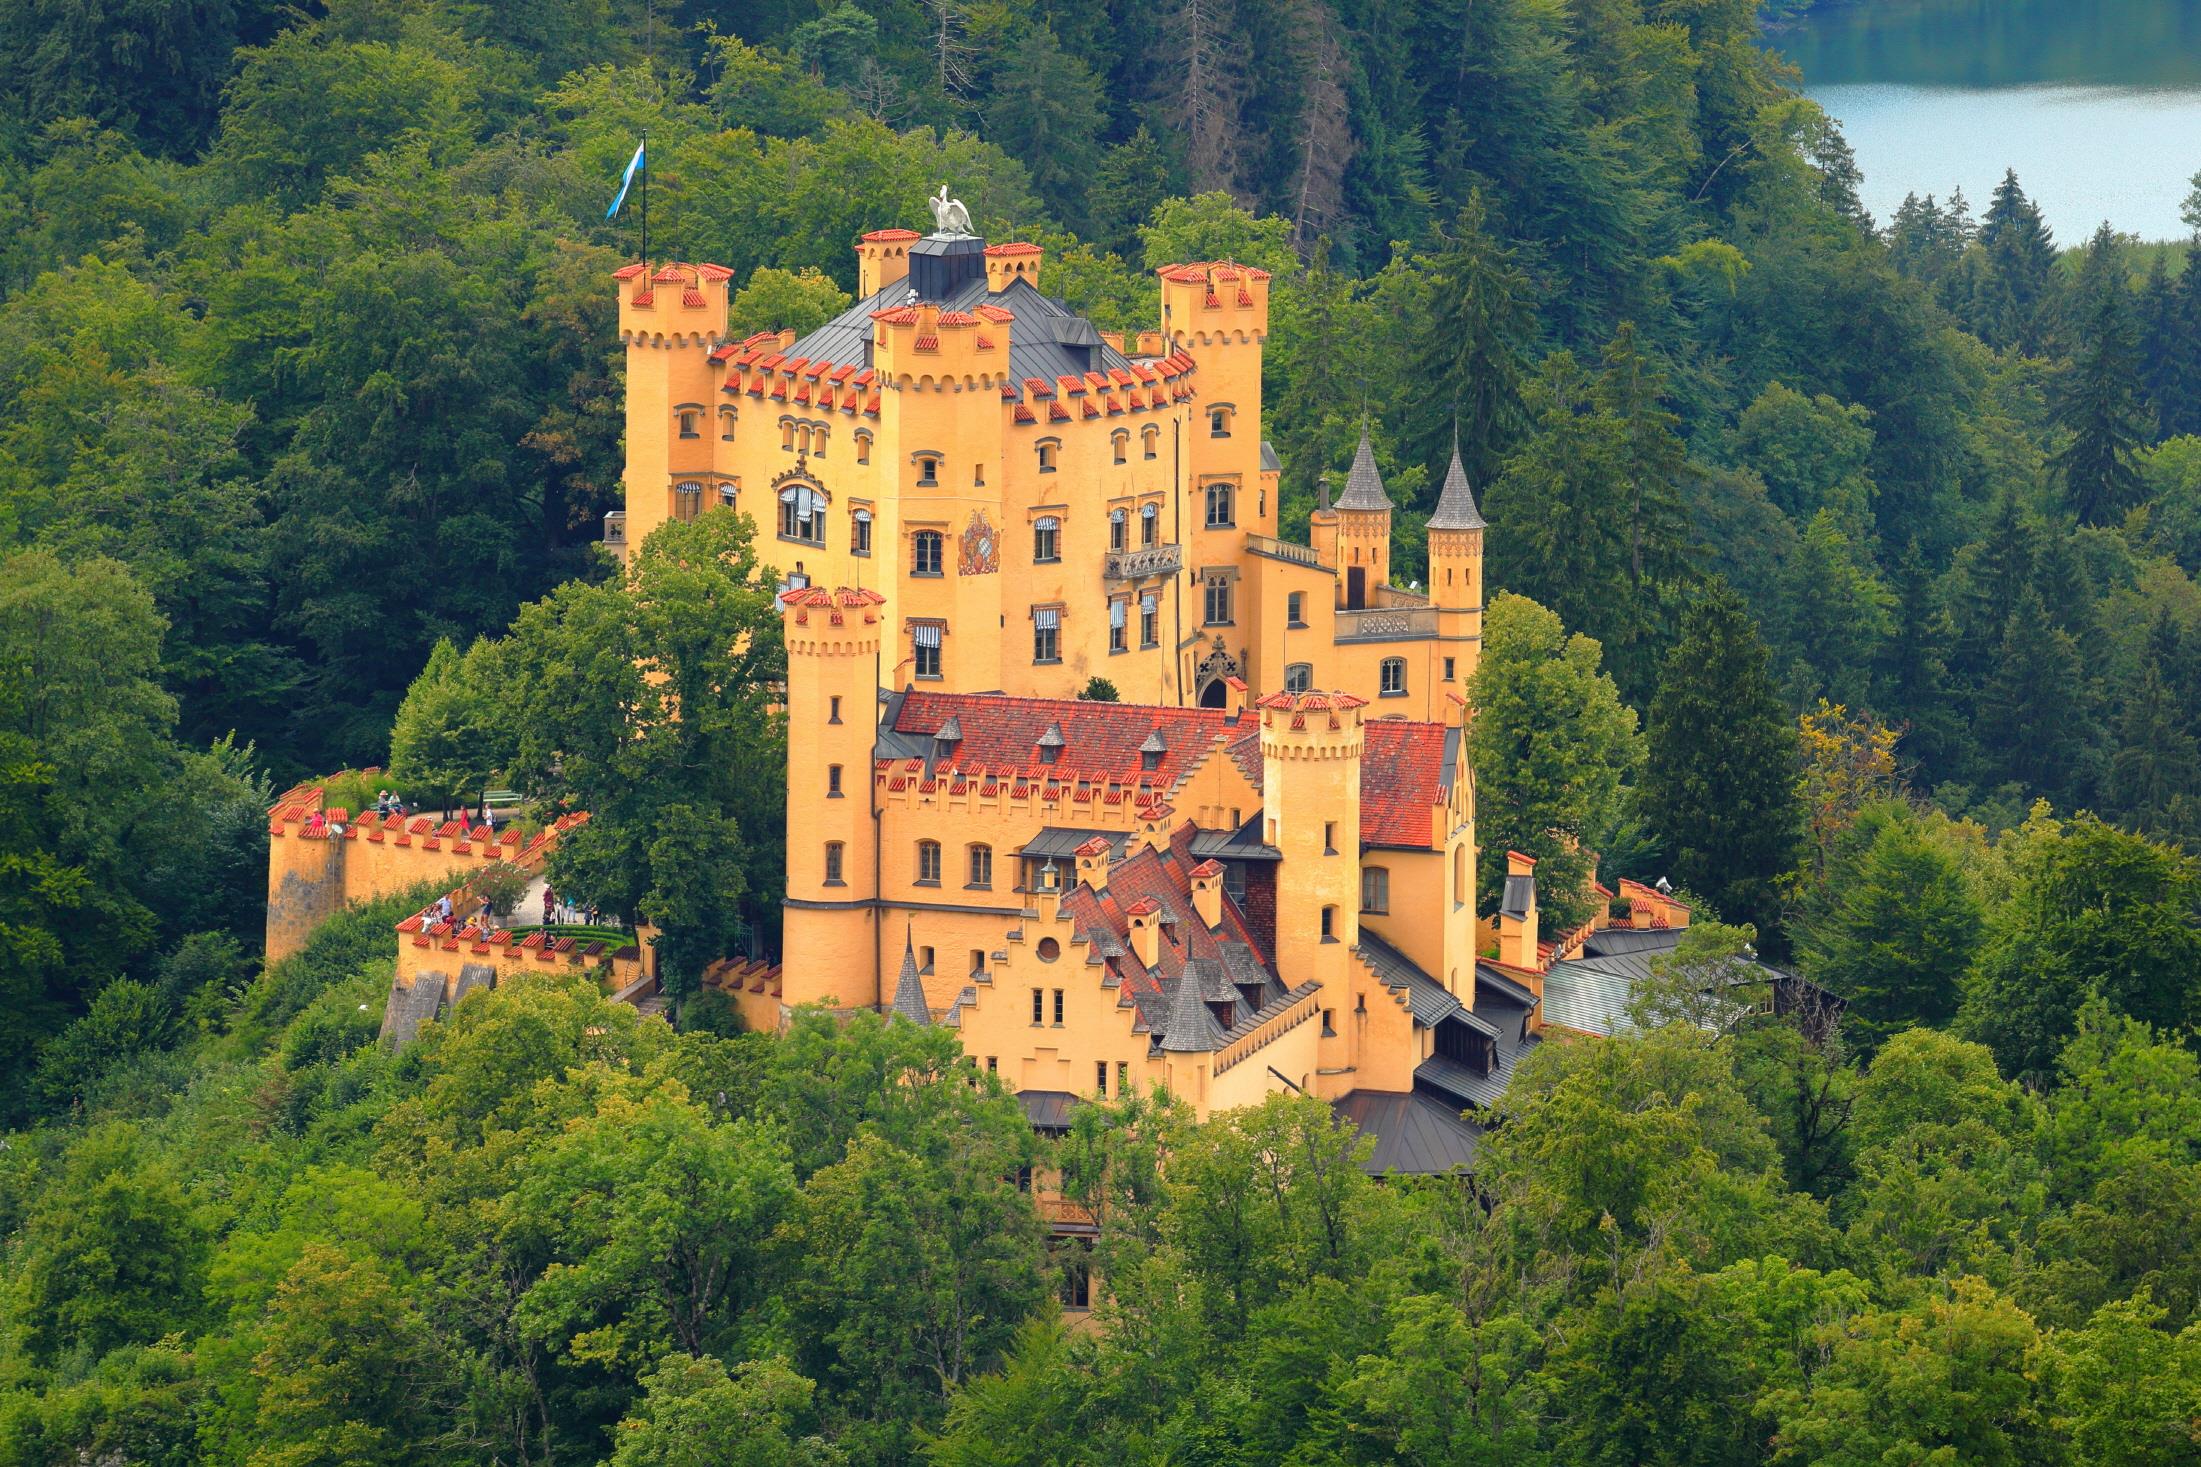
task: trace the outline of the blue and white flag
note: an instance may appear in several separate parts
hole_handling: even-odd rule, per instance
[[[645,166],[646,141],[640,144],[626,168],[617,194],[606,213],[607,220],[616,216],[623,204],[637,172]]]

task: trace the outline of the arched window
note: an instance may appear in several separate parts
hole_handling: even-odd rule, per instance
[[[1051,515],[1041,517],[1034,521],[1034,560],[1038,563],[1052,563],[1060,560],[1060,518]]]
[[[1146,460],[1152,460],[1158,458],[1158,442],[1159,430],[1157,426],[1149,425],[1141,429],[1143,455]]]
[[[737,489],[734,484],[722,482],[718,487],[717,500],[719,507],[731,509],[736,508],[737,496]]]
[[[921,884],[937,885],[940,881],[941,865],[941,846],[937,841],[926,840],[918,842],[916,880]]]
[[[856,459],[858,464],[869,464],[873,437],[869,431],[860,430],[855,433]]]
[[[931,487],[937,485],[940,460],[936,455],[918,455],[915,460],[918,472],[916,482],[920,486]]]
[[[724,405],[719,408],[718,413],[721,441],[734,442],[738,414],[736,408],[731,405]]]
[[[1384,914],[1388,912],[1388,871],[1383,867],[1368,866],[1361,870],[1361,910],[1365,913]]]
[[[796,443],[797,426],[792,419],[784,417],[781,421],[782,433],[782,446],[784,451],[793,451]]]
[[[871,552],[873,517],[872,510],[858,506],[851,513],[851,552],[855,555],[868,557]]]
[[[821,459],[826,456],[829,428],[823,424],[811,426],[812,440],[810,450],[811,455]]]
[[[1232,499],[1232,486],[1227,482],[1217,481],[1205,485],[1205,523],[1207,528],[1229,528],[1233,522]]]
[[[942,575],[944,542],[944,537],[940,532],[931,530],[918,530],[913,537],[913,550],[912,573],[921,576],[937,576]]]
[[[1380,668],[1380,694],[1384,696],[1403,695],[1406,691],[1406,661],[1402,657],[1383,658]]]
[[[1042,442],[1036,445],[1038,472],[1051,474],[1057,471],[1058,444],[1052,440]]]
[[[1141,506],[1141,543],[1143,547],[1149,547],[1159,544],[1159,505],[1151,502]]]
[[[825,507],[823,497],[817,489],[801,485],[791,485],[781,490],[779,535],[783,539],[820,546],[824,544]]]
[[[1127,548],[1128,536],[1128,512],[1123,508],[1119,507],[1109,511],[1110,541],[1110,551],[1121,551]]]
[[[990,845],[979,843],[968,847],[969,887],[979,889],[990,889],[992,885],[993,867],[993,853]]]
[[[1231,436],[1231,409],[1227,406],[1218,405],[1210,408],[1208,414],[1211,437],[1222,438]]]
[[[827,885],[844,885],[843,871],[844,845],[840,842],[830,842],[825,845],[824,856],[824,880]]]
[[[699,482],[687,481],[677,484],[674,491],[674,518],[683,521],[694,520],[700,513],[702,505],[703,487]]]
[[[1310,691],[1312,687],[1312,666],[1307,662],[1288,664],[1285,673],[1285,692],[1300,693]]]
[[[1116,429],[1111,436],[1113,463],[1120,465],[1126,463],[1128,458],[1129,436],[1128,429]]]

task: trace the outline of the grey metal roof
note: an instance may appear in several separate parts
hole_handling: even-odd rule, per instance
[[[1016,318],[1009,330],[1011,386],[1021,395],[1023,378],[1040,376],[1051,384],[1060,376],[1129,368],[1129,358],[1104,343],[1089,321],[1073,313],[1063,301],[1047,296],[1021,278],[997,292],[988,290],[983,269],[977,278],[936,303],[944,309],[972,311],[980,304],[992,304],[1011,311]],[[871,366],[872,312],[906,305],[913,287],[905,278],[861,300],[830,321],[797,340],[784,355],[864,368]]]
[[[910,937],[906,932],[905,953],[899,972],[891,1013],[921,1026],[931,1024],[931,1014],[924,992]]]
[[[1281,472],[1280,459],[1272,443],[1264,438],[1260,443],[1259,469],[1263,472]]]
[[[401,1048],[416,1038],[420,1025],[438,1016],[442,1005],[444,975],[436,972],[416,973],[414,984],[407,988],[393,978],[391,990],[387,1000],[379,1037],[384,1044],[393,1049]]]
[[[1479,1010],[1485,1006],[1485,994],[1492,993],[1499,995],[1506,1004],[1525,1012],[1532,1008],[1536,1001],[1533,993],[1515,979],[1485,963],[1477,963],[1476,1005]]]
[[[1166,753],[1168,747],[1160,726],[1156,726],[1139,748],[1139,753]]]
[[[1120,859],[1130,832],[1060,827],[1043,827],[1018,853],[1021,857],[1038,859],[1053,858],[1059,859],[1072,857],[1078,848],[1097,835],[1107,839],[1111,846],[1111,860]]]
[[[1375,1140],[1375,1147],[1362,1166],[1369,1174],[1442,1175],[1472,1165],[1483,1129],[1462,1117],[1456,1108],[1421,1092],[1394,1093],[1355,1091],[1332,1103],[1335,1113]]]
[[[1528,875],[1508,875],[1505,881],[1500,908],[1501,915],[1525,917],[1534,900],[1535,892],[1534,876]]]
[[[959,742],[963,737],[958,717],[951,714],[933,733],[934,742],[948,743]]]
[[[1544,1022],[1595,1035],[1609,1035],[1631,1033],[1635,1027],[1627,1015],[1638,982],[1648,975],[1648,953],[1629,957],[1556,961],[1544,976],[1543,1013]]]
[[[1085,1102],[1073,1092],[1049,1090],[1024,1090],[1017,1093],[1016,1098],[1024,1110],[1029,1124],[1036,1130],[1058,1132],[1067,1131],[1074,1111]]]
[[[1393,506],[1386,493],[1374,460],[1370,439],[1364,426],[1354,458],[1347,475],[1344,493],[1337,499],[1335,507],[1340,510],[1373,511],[1389,511]]]
[[[1042,748],[1062,748],[1067,742],[1058,722],[1051,722],[1036,742],[1036,746]]]
[[[1677,946],[1685,930],[1681,928],[1659,928],[1641,929],[1626,927],[1609,927],[1593,931],[1584,944],[1584,956],[1605,956],[1644,951],[1667,951]]]
[[[1281,860],[1281,851],[1261,841],[1261,817],[1257,815],[1232,831],[1195,830],[1189,850],[1194,857],[1201,859],[1213,858],[1226,861],[1252,861],[1273,862]]]
[[[1469,530],[1487,528],[1486,523],[1477,506],[1459,451],[1456,435],[1452,456],[1437,505],[1426,527],[1435,530]]]

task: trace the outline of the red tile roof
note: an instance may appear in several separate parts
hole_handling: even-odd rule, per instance
[[[895,727],[902,734],[930,735],[953,716],[964,735],[939,769],[1016,771],[1067,782],[1083,778],[1167,787],[1199,765],[1219,737],[1235,728],[1223,710],[1163,707],[989,695],[912,692],[904,698]],[[1051,725],[1060,725],[1064,741],[1054,765],[1040,764],[1037,742]],[[1140,746],[1158,730],[1167,746],[1154,770],[1143,769]]]
[[[1176,989],[1189,959],[1222,960],[1222,943],[1243,944],[1257,965],[1275,975],[1268,956],[1239,907],[1224,893],[1221,925],[1211,932],[1199,918],[1191,894],[1189,849],[1194,828],[1187,824],[1176,831],[1166,852],[1143,846],[1108,868],[1106,888],[1098,893],[1082,883],[1065,897],[1063,909],[1079,933],[1111,939],[1121,955],[1104,959],[1104,967],[1136,1005],[1143,1025],[1151,1031],[1159,1028],[1166,1010],[1165,998]],[[1154,969],[1143,964],[1130,937],[1130,913],[1153,904],[1175,920],[1164,922]]]
[[[1361,838],[1365,844],[1429,848],[1435,830],[1431,811],[1443,797],[1445,727],[1440,724],[1384,719],[1366,723],[1362,770]]]

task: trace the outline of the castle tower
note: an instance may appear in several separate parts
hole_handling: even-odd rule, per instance
[[[626,508],[606,524],[606,543],[623,558],[669,517],[691,518],[713,500],[713,446],[718,440],[718,377],[709,358],[727,332],[730,271],[715,265],[668,264],[652,272],[645,262],[613,272],[619,283],[619,330],[626,349]]]
[[[988,279],[984,241],[976,236],[934,234],[908,246],[908,285],[916,301],[872,312],[872,366],[879,390],[891,400],[882,410],[875,454],[882,495],[895,503],[900,544],[876,544],[873,551],[901,568],[898,613],[901,626],[938,628],[940,686],[951,691],[1000,689],[1030,664],[1006,650],[1001,555],[1006,532],[1001,391],[1013,381],[1010,359],[1013,312],[981,302],[966,310],[948,304],[983,290]],[[912,644],[905,638],[888,651],[884,672],[893,687],[912,680]],[[940,562],[917,566],[914,552],[918,535],[939,536]]]
[[[1426,527],[1431,601],[1439,608],[1442,640],[1463,644],[1454,656],[1457,683],[1463,685],[1479,664],[1483,606],[1483,542],[1486,525],[1475,500],[1455,439],[1452,457],[1437,505]]]
[[[1318,977],[1328,984],[1342,979],[1346,955],[1358,939],[1361,768],[1364,700],[1346,693],[1280,692],[1259,700],[1265,841],[1282,853],[1276,876],[1276,910],[1291,917],[1278,923],[1275,958],[1288,985]]]
[[[872,755],[877,725],[884,596],[867,589],[809,587],[791,591],[784,597],[784,637],[787,654],[788,765],[786,906],[783,911],[783,1003],[830,1002],[839,1009],[877,1006],[881,1000],[880,941],[875,926],[879,887],[874,835]]]
[[[1336,503],[1338,565],[1344,609],[1359,609],[1369,605],[1374,589],[1389,584],[1389,562],[1392,507],[1377,469],[1365,424],[1343,491]]]
[[[1243,534],[1275,535],[1278,505],[1263,487],[1260,430],[1263,421],[1262,360],[1269,319],[1270,276],[1266,271],[1225,261],[1174,265],[1161,268],[1162,332],[1172,349],[1187,349],[1197,358],[1196,393],[1186,447],[1187,479],[1200,528],[1188,536],[1189,565],[1216,565],[1235,561]],[[1228,514],[1212,529],[1206,528],[1208,487],[1223,484],[1231,496]]]

